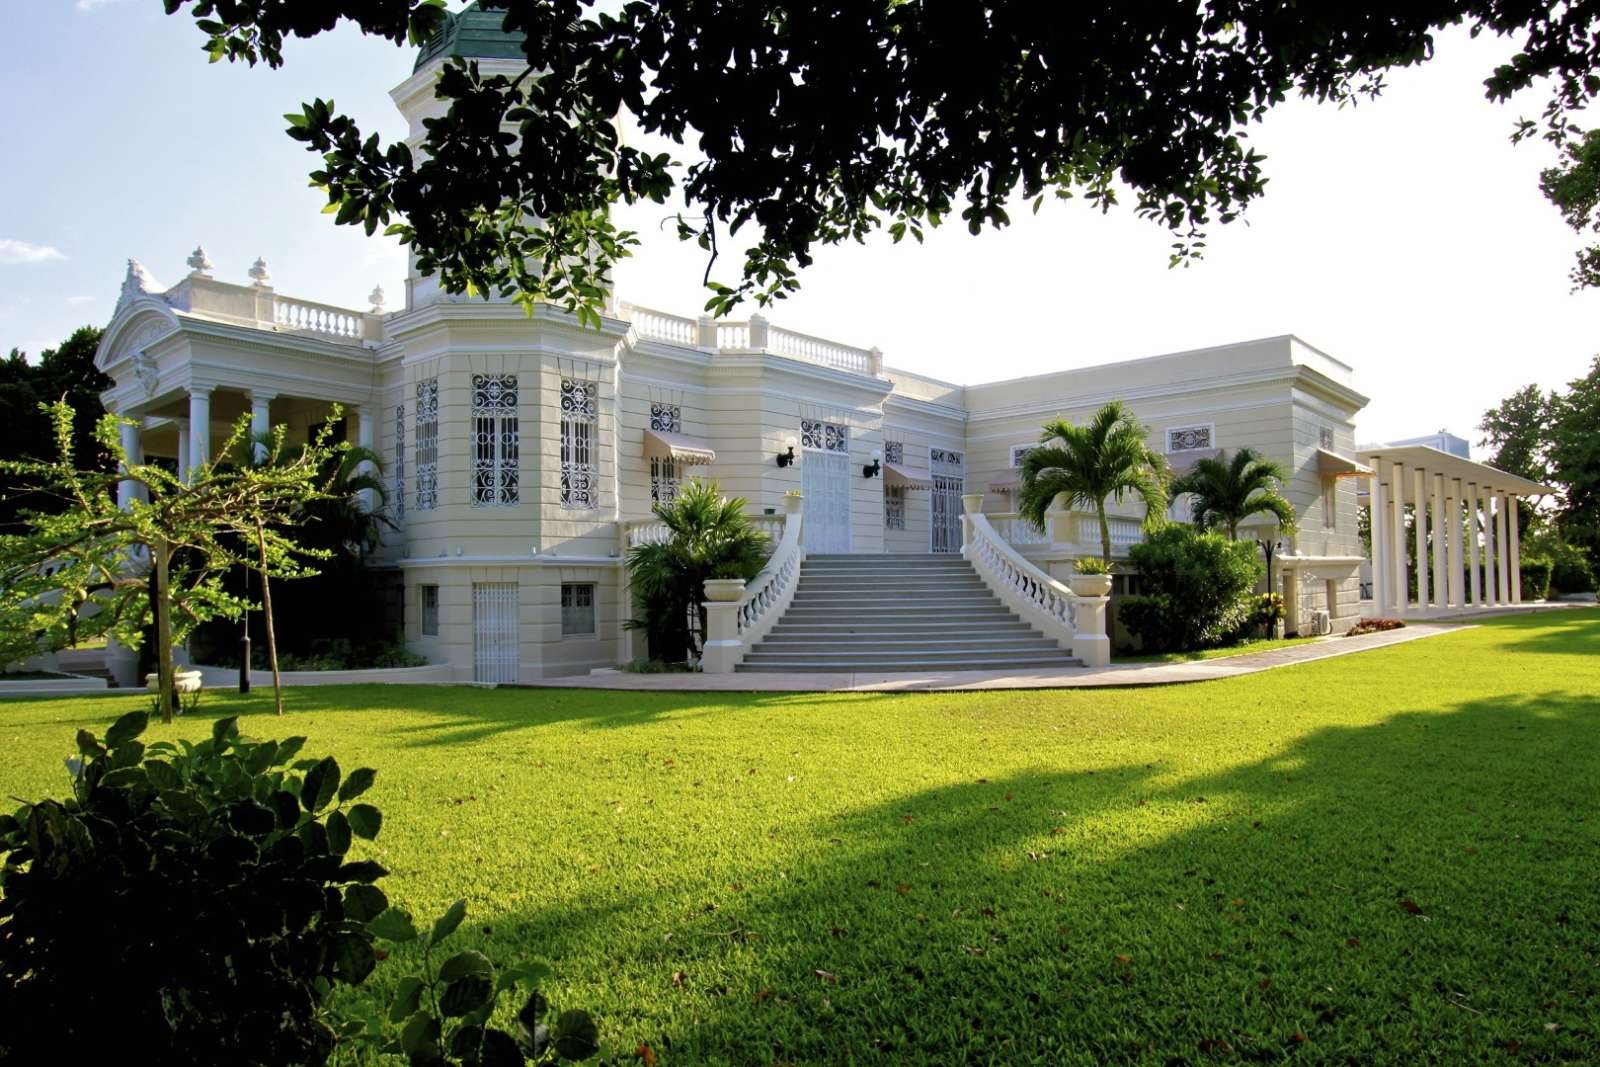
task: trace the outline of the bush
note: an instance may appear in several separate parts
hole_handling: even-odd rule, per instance
[[[279,667],[281,671],[325,671],[379,669],[425,666],[428,660],[398,644],[382,642],[355,642],[341,638],[312,640],[304,652],[279,651]],[[237,642],[231,640],[224,644],[191,643],[191,653],[196,662],[234,670],[239,666],[240,656]],[[253,670],[265,671],[271,668],[265,644],[253,642],[251,660]]]
[[[1346,636],[1352,637],[1370,633],[1382,632],[1404,628],[1406,624],[1403,620],[1391,618],[1372,618],[1360,620],[1348,630]]]
[[[1549,593],[1554,566],[1552,559],[1540,557],[1524,558],[1520,559],[1521,597],[1525,601],[1546,599]]]
[[[1552,561],[1550,591],[1557,595],[1563,595],[1596,591],[1595,575],[1589,562],[1579,550],[1572,549],[1567,553],[1556,556]]]
[[[1258,595],[1255,600],[1254,624],[1269,628],[1286,617],[1286,608],[1284,600],[1281,594],[1276,592],[1266,592]]]
[[[1107,575],[1112,573],[1111,566],[1100,557],[1081,557],[1076,560],[1074,564],[1075,573],[1082,575]]]
[[[1145,652],[1185,651],[1216,646],[1238,640],[1255,620],[1255,604],[1251,594],[1264,569],[1253,542],[1233,542],[1218,534],[1200,533],[1187,525],[1169,524],[1130,548],[1130,560],[1137,567],[1144,595],[1121,598],[1117,611],[1124,628],[1139,637]]]
[[[378,959],[366,924],[388,906],[374,882],[388,872],[374,861],[346,859],[353,837],[373,839],[382,825],[378,808],[353,801],[373,783],[374,771],[362,768],[343,778],[334,758],[295,760],[305,739],[243,741],[233,717],[215,723],[209,741],[141,743],[149,715],[134,711],[116,721],[101,740],[85,729],[78,733],[79,758],[70,760],[74,797],[26,804],[13,816],[0,816],[0,981],[0,1061],[15,1063],[121,1061],[129,1056],[153,1063],[323,1063],[336,1043],[320,1003],[335,981],[359,985]]]

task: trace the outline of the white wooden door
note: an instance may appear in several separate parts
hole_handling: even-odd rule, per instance
[[[515,683],[519,681],[519,642],[517,608],[517,585],[511,581],[473,584],[474,636],[474,679],[479,682],[498,683]]]
[[[848,453],[806,449],[801,457],[804,519],[802,526],[802,542],[807,553],[847,553],[850,549],[850,517],[849,513],[850,467]]]

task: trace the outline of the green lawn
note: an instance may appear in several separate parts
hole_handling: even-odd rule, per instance
[[[207,698],[200,719],[150,734],[198,736],[216,714],[244,712],[247,733],[310,736],[307,752],[381,768],[371,797],[387,815],[375,853],[394,872],[383,884],[395,901],[429,918],[459,895],[469,899],[473,925],[456,936],[501,960],[540,954],[558,968],[551,1000],[595,1012],[609,1062],[630,1064],[643,1043],[665,1064],[1242,1062],[1284,1059],[1323,1063],[1594,1062],[1600,1046],[1600,610],[1490,620],[1480,627],[1357,655],[1188,687],[977,694],[692,695],[374,687],[291,691],[285,719],[268,714],[270,695]],[[0,794],[60,793],[75,729],[102,727],[142,697],[0,703]]]
[[[1114,663],[1173,663],[1203,661],[1226,658],[1307,644],[1317,639],[1309,637],[1289,637],[1278,639],[1250,639],[1231,646],[1183,652],[1117,655],[1112,658]]]

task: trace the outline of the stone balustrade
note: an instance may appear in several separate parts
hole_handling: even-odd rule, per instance
[[[732,673],[741,659],[766,634],[782,615],[794,593],[805,552],[801,545],[802,498],[797,495],[785,497],[786,513],[783,517],[783,533],[764,569],[747,584],[733,580],[711,580],[706,583],[706,639],[702,652],[702,670],[710,675]]]
[[[876,349],[862,349],[790,329],[773,326],[759,313],[744,321],[730,321],[705,318],[694,319],[642,306],[623,303],[617,310],[632,323],[636,338],[708,351],[733,353],[764,352],[864,376],[881,377],[883,373],[882,353]]]

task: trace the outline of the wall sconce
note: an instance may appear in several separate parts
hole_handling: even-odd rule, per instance
[[[882,454],[881,450],[874,450],[873,455],[873,463],[863,466],[863,478],[870,479],[878,475],[881,470],[881,464]]]
[[[783,468],[791,466],[795,461],[794,451],[797,443],[795,436],[791,435],[783,441],[787,451],[777,453],[776,458],[777,466]]]

